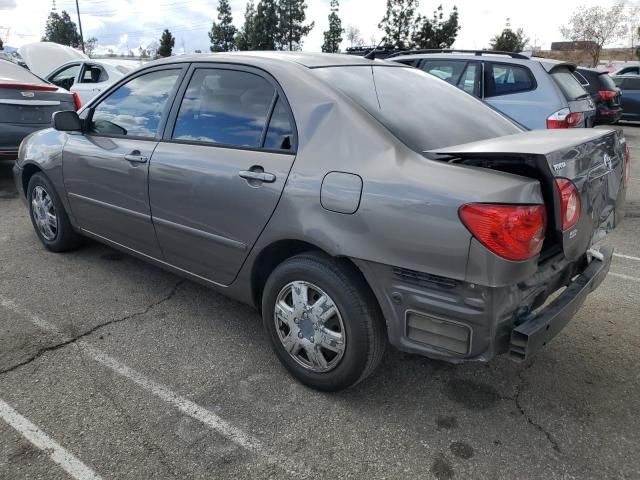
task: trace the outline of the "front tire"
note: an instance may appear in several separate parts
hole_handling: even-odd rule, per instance
[[[276,355],[293,376],[306,385],[322,391],[338,391],[355,385],[371,374],[379,364],[386,346],[384,322],[375,298],[359,273],[344,260],[334,259],[326,255],[314,252],[298,255],[285,261],[274,270],[267,280],[262,297],[262,309],[263,321]]]
[[[82,237],[73,230],[67,214],[62,203],[53,186],[43,173],[35,173],[30,179],[27,190],[27,197],[32,224],[39,239],[48,250],[55,252],[63,252],[75,249],[81,244]]]

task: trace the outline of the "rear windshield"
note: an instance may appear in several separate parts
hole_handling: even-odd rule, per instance
[[[616,86],[614,81],[608,73],[603,73],[598,76],[598,78],[603,88],[603,89],[610,90],[615,90]]]
[[[570,101],[586,97],[586,92],[582,86],[572,74],[570,70],[566,68],[559,68],[552,71],[551,75],[563,93],[566,99]]]
[[[33,84],[46,84],[48,83],[35,75],[25,68],[6,60],[0,60],[0,81],[3,82],[28,83]]]
[[[319,68],[312,70],[330,84],[343,92],[363,108],[409,147],[418,152],[518,133],[523,130],[507,117],[494,110],[472,96],[440,79],[414,68],[379,66],[351,66]]]

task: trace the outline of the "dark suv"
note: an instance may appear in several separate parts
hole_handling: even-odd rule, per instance
[[[621,90],[616,86],[614,81],[606,71],[601,71],[593,69],[579,67],[573,72],[576,78],[590,95],[596,107],[595,125],[602,124],[614,124],[621,118],[623,111],[621,104]]]

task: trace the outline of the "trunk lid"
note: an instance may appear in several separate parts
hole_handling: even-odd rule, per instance
[[[442,160],[494,169],[539,178],[548,210],[547,239],[560,245],[568,260],[576,260],[586,252],[589,247],[601,239],[612,229],[622,214],[624,199],[623,179],[625,166],[626,144],[623,134],[617,130],[591,129],[569,129],[565,130],[538,130],[445,148],[424,153],[441,155]],[[580,217],[574,226],[563,232],[562,225],[560,196],[555,184],[557,177],[572,180],[580,195]]]
[[[29,125],[48,125],[54,112],[65,110],[75,110],[75,103],[71,94],[61,89],[53,91],[30,90],[27,84],[22,88],[0,88],[0,123],[5,123]]]

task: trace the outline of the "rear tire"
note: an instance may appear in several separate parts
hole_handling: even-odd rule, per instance
[[[373,372],[380,362],[386,346],[385,324],[375,298],[360,274],[344,260],[335,259],[323,254],[314,252],[301,254],[286,260],[275,269],[267,280],[262,297],[262,311],[263,321],[275,352],[279,359],[294,377],[309,387],[324,391],[336,391],[348,388],[363,380]]]
[[[67,214],[61,201],[52,184],[43,173],[35,173],[30,179],[27,190],[27,198],[31,220],[35,231],[39,239],[48,250],[55,252],[64,252],[79,248],[83,238],[73,230]]]

